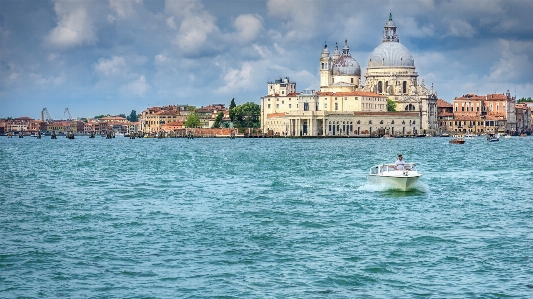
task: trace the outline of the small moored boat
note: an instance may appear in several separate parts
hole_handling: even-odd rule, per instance
[[[489,134],[487,138],[487,141],[492,142],[494,142],[499,141],[499,137],[498,135],[490,134]]]
[[[449,142],[451,144],[464,144],[465,142],[465,141],[463,137],[456,137],[458,138],[450,139]]]
[[[367,181],[371,184],[377,185],[388,186],[394,189],[398,189],[404,191],[411,189],[417,182],[421,175],[417,170],[415,163],[404,163],[404,170],[398,170],[395,168],[395,164],[385,164],[373,166],[370,171],[367,177]]]

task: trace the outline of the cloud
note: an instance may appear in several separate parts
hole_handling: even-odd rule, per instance
[[[533,42],[520,42],[501,39],[499,41],[499,46],[501,54],[501,58],[490,69],[490,75],[484,77],[490,81],[503,82],[508,82],[525,78],[533,79],[533,63],[528,55],[533,47]]]
[[[98,41],[98,37],[95,32],[93,21],[89,15],[87,8],[83,6],[89,2],[56,1],[54,7],[55,12],[58,18],[57,26],[51,30],[45,39],[49,43],[53,46],[61,48],[66,48],[84,45],[94,45]]]
[[[125,18],[133,14],[134,10],[133,4],[143,4],[143,0],[109,0],[109,7],[117,14],[119,18]]]
[[[252,41],[257,38],[263,28],[262,21],[263,23],[263,18],[256,14],[241,14],[234,21],[233,25],[237,31],[237,38],[239,42],[246,43]]]
[[[321,22],[320,20],[325,17],[328,18],[328,15],[320,15],[320,6],[326,5],[319,1],[297,1],[275,0],[268,0],[267,5],[268,15],[274,18],[280,19],[285,21],[284,25],[287,29],[286,37],[289,39],[298,41],[310,39],[319,33],[318,27]]]
[[[174,17],[171,16],[166,19],[166,22],[167,26],[173,29],[177,30],[177,27],[174,20]]]
[[[172,43],[177,45],[184,54],[189,55],[198,55],[203,50],[207,48],[206,44],[214,45],[211,41],[207,41],[209,36],[214,36],[220,31],[216,25],[216,18],[205,10],[203,6],[199,0],[183,1],[177,1],[167,0],[165,3],[165,12],[180,21],[179,29],[177,34]],[[177,20],[166,18],[167,25],[171,28],[178,28],[174,22]]]
[[[225,85],[220,87],[215,91],[216,93],[227,94],[234,93],[241,90],[249,88],[251,86],[257,84],[251,80],[252,67],[249,62],[243,62],[241,69],[237,69],[231,68],[225,72],[224,79]]]
[[[132,81],[127,84],[122,86],[121,89],[122,93],[126,94],[127,95],[132,94],[140,97],[144,97],[144,96],[151,86],[148,84],[146,79],[144,75],[140,75],[140,77],[136,80]]]
[[[463,20],[454,19],[449,22],[449,26],[447,34],[448,36],[461,37],[465,37],[470,38],[474,36],[475,35],[477,31],[467,22]]]
[[[95,70],[107,76],[111,74],[115,74],[122,73],[126,67],[126,62],[124,58],[120,56],[114,56],[110,59],[99,58],[98,62],[95,67]]]

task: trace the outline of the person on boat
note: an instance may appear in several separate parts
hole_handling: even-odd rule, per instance
[[[405,161],[404,163],[403,158],[401,154],[399,154],[398,157],[398,159],[395,163],[395,169],[398,170],[404,170]]]

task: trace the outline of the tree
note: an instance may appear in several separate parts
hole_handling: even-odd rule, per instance
[[[519,98],[518,103],[529,102],[533,102],[533,99],[530,97],[527,98],[527,99],[524,97],[520,99]]]
[[[120,117],[127,118],[125,114],[119,114],[118,116]]]
[[[196,107],[194,106],[189,106],[191,105],[187,106],[189,112],[190,111],[195,111],[196,109]]]
[[[258,104],[251,102],[247,102],[247,103],[237,106],[233,109],[234,113],[234,126],[238,128],[260,128],[260,116],[261,108]]]
[[[223,112],[219,112],[216,117],[215,120],[214,125],[213,123],[213,128],[220,128],[220,127],[224,114]]]
[[[100,119],[106,116],[104,115],[98,115],[93,117],[95,118],[93,119]]]
[[[187,118],[183,125],[188,128],[192,128],[199,127],[201,122],[200,123],[200,119],[197,113],[195,111],[187,116]]]
[[[136,122],[138,121],[138,117],[136,111],[137,110],[132,110],[129,116],[125,118],[129,119],[127,120],[131,122]]]
[[[229,116],[232,123],[234,120],[235,113],[231,111],[236,107],[235,100],[236,99],[232,98],[229,108]]]
[[[389,99],[387,99],[387,111],[390,112],[395,112],[396,110],[396,103],[393,101]]]

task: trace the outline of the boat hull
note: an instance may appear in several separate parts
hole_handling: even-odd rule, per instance
[[[398,189],[404,191],[406,191],[414,188],[414,185],[418,182],[420,175],[416,176],[390,176],[372,175],[368,175],[367,180],[370,184],[388,187],[392,189]]]

